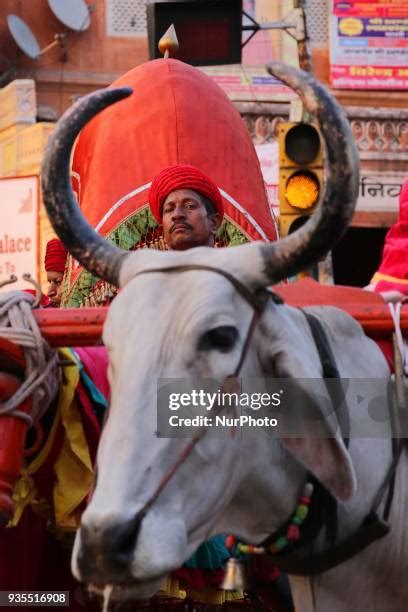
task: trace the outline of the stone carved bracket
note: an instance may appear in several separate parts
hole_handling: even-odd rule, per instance
[[[362,152],[375,152],[379,153],[383,152],[390,153],[404,152],[408,151],[408,113],[406,119],[385,118],[351,118],[350,123],[358,148]]]
[[[383,109],[352,107],[346,107],[345,110],[348,118],[361,155],[361,159],[373,159],[402,160],[401,153],[408,152],[408,111],[397,109]],[[251,106],[247,103],[236,103],[235,106],[240,113],[252,137],[254,144],[262,144],[276,140],[278,123],[282,121],[288,121],[289,115],[289,105],[279,104],[259,104]],[[375,155],[366,155],[366,153],[375,153]]]

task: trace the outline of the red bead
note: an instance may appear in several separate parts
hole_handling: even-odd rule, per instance
[[[294,524],[291,524],[288,528],[286,535],[287,539],[293,541],[298,540],[300,537],[300,531],[298,526]]]
[[[311,500],[310,501],[310,497],[302,496],[301,496],[299,500],[299,502],[300,504],[309,505]]]
[[[235,543],[235,537],[231,535],[228,535],[225,540],[225,545],[227,549],[231,549],[234,547]]]

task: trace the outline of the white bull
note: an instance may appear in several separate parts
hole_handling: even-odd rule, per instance
[[[98,475],[93,497],[83,516],[72,557],[75,576],[102,591],[110,584],[114,596],[149,597],[156,591],[164,575],[180,566],[211,534],[232,533],[246,542],[259,543],[287,522],[294,510],[309,470],[338,499],[338,544],[358,530],[385,478],[393,459],[390,436],[360,439],[355,437],[371,419],[354,398],[348,398],[351,440],[348,449],[330,421],[323,420],[322,437],[316,437],[312,421],[305,420],[303,438],[257,436],[255,446],[251,436],[217,437],[211,429],[198,443],[152,504],[148,502],[185,447],[186,440],[158,438],[156,407],[158,378],[225,378],[237,369],[254,310],[231,280],[212,270],[174,270],[183,265],[207,266],[229,273],[253,295],[260,289],[311,262],[328,250],[347,224],[354,208],[358,185],[357,159],[348,125],[334,101],[309,76],[274,65],[273,72],[299,91],[308,109],[317,115],[326,144],[331,176],[324,201],[315,217],[293,236],[272,245],[251,244],[233,249],[198,249],[182,253],[137,252],[130,255],[104,243],[81,218],[70,191],[68,172],[69,149],[79,129],[95,112],[125,94],[111,90],[82,101],[60,125],[49,148],[43,182],[45,201],[55,228],[75,258],[93,272],[125,288],[110,307],[103,335],[110,355],[111,406],[98,451]],[[408,607],[408,591],[404,585],[408,570],[408,550],[403,521],[407,513],[406,456],[401,457],[391,515],[392,532],[350,560],[313,579],[314,609],[321,612],[405,611]],[[260,318],[251,339],[240,374],[245,377],[320,378],[320,392],[325,393],[320,359],[307,321],[302,311],[270,301]],[[342,378],[388,378],[388,368],[379,349],[347,314],[333,308],[314,308],[326,331]],[[316,536],[315,553],[325,547],[324,537]],[[316,401],[312,408],[322,418],[322,406]],[[295,601],[305,601],[295,592]]]

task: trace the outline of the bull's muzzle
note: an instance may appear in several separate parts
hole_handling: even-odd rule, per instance
[[[96,585],[102,586],[108,583],[122,584],[132,582],[131,566],[134,556],[141,521],[141,517],[135,517],[131,519],[111,521],[102,526],[96,522],[88,520],[81,526],[79,535],[80,541],[77,556],[77,567],[82,581]]]

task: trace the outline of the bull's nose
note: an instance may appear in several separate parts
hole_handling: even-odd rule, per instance
[[[142,518],[141,516],[136,516],[130,519],[124,520],[97,521],[88,516],[80,528],[80,546],[77,559],[78,569],[82,580],[86,582],[127,582],[131,580],[130,566],[132,561]]]

